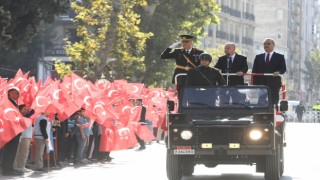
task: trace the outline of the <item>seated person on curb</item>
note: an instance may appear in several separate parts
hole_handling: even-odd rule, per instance
[[[210,64],[212,60],[212,56],[207,53],[203,53],[199,55],[200,65],[194,69],[191,69],[187,71],[187,78],[186,85],[189,86],[208,86],[225,85],[226,83],[220,72],[217,69],[209,67],[209,63]]]

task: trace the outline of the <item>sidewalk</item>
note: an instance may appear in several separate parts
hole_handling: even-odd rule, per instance
[[[159,163],[157,162],[153,162],[152,156],[162,156],[165,160],[165,146],[163,140],[158,143],[154,141],[151,145],[147,145],[146,149],[142,151],[136,151],[137,148],[111,152],[110,156],[114,158],[111,162],[107,162],[103,163],[99,162],[90,163],[80,166],[68,166],[62,169],[55,170],[53,169],[49,172],[38,172],[34,171],[32,172],[26,173],[22,176],[2,176],[2,173],[0,173],[0,180],[13,180],[21,179],[25,180],[44,179],[56,180],[67,179],[95,179],[122,180],[126,180],[131,178],[126,177],[132,175],[131,179],[139,179],[140,172],[137,172],[137,168],[147,169],[151,166],[140,161],[143,159],[149,161],[152,163]],[[135,168],[135,172],[125,173],[123,171],[130,171],[134,170]],[[166,167],[161,162],[161,167]]]

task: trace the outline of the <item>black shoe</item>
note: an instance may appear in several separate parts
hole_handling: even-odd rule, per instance
[[[144,146],[142,146],[138,148],[137,151],[141,151],[146,149],[146,147]]]
[[[13,171],[5,172],[1,173],[5,176],[19,176],[24,175],[24,172],[16,170],[11,170]]]
[[[43,172],[48,171],[44,168],[37,168],[33,170],[36,171],[41,171]]]

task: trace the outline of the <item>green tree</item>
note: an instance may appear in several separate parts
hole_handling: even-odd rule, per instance
[[[148,38],[146,49],[144,52],[146,58],[145,62],[146,70],[141,77],[142,77],[141,82],[145,83],[151,86],[159,86],[165,82],[171,82],[171,77],[174,67],[174,61],[160,59],[160,55],[164,49],[174,42],[178,41],[178,35],[185,33],[195,35],[199,41],[204,35],[204,28],[211,23],[220,23],[216,13],[220,12],[220,5],[214,0],[205,0],[207,1],[199,0],[176,0],[172,1],[164,0],[148,0],[147,6],[141,7],[139,8],[142,22],[140,26],[143,31],[147,32],[151,32],[155,35],[149,39]],[[195,42],[196,46],[199,42]]]
[[[219,44],[217,48],[210,48],[203,50],[206,52],[212,55],[213,60],[211,64],[211,66],[214,66],[217,62],[217,61],[219,58],[220,57],[224,55],[225,55],[224,50],[224,44]]]
[[[81,40],[78,42],[72,43],[67,40],[66,53],[75,64],[79,72],[86,76],[91,80],[95,80],[101,77],[102,74],[106,75],[106,78],[127,78],[132,77],[137,73],[145,71],[144,60],[142,53],[144,49],[147,38],[151,37],[153,33],[142,33],[139,27],[140,17],[133,9],[137,6],[145,6],[147,1],[141,0],[82,0],[81,3],[72,1],[71,6],[74,10],[76,14],[74,22],[77,31],[77,35]]]
[[[309,83],[311,90],[312,88],[314,92],[318,92],[320,88],[320,49],[318,48],[313,50],[312,49],[310,57],[310,61],[305,61],[306,69],[307,67],[307,72],[306,74],[308,77],[307,81],[311,83]]]
[[[28,43],[31,42],[32,38],[39,32],[39,24],[42,22],[52,23],[54,20],[56,15],[65,12],[69,5],[69,0],[6,0],[0,0],[0,43],[3,45],[1,46],[11,50],[17,50],[23,47]]]

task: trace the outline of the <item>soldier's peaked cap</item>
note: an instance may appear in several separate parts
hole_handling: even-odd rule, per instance
[[[195,37],[194,36],[185,34],[178,36],[183,40],[191,40]]]

